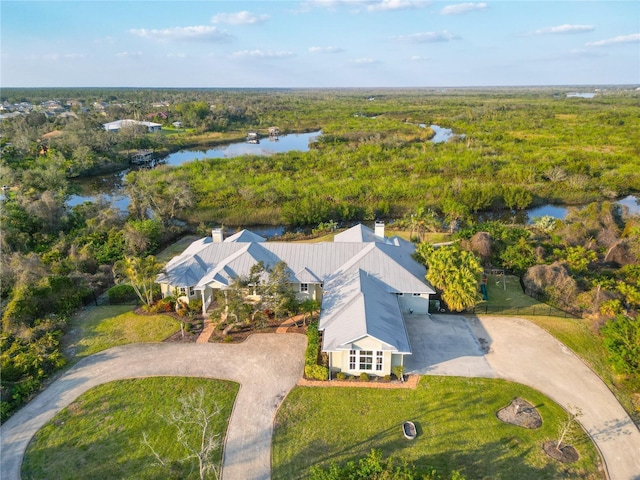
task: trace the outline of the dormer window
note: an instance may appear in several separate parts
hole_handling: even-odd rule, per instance
[[[301,283],[300,286],[300,292],[308,292],[308,284],[306,283]]]

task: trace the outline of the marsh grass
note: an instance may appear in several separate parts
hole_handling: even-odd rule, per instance
[[[238,388],[236,383],[218,380],[170,377],[155,377],[114,382],[98,386],[88,391],[59,413],[35,435],[28,447],[22,468],[22,479],[88,479],[92,480],[177,478],[184,479],[198,478],[197,461],[182,463],[178,461],[187,454],[176,441],[176,430],[165,419],[173,409],[179,407],[178,399],[203,388],[207,396],[221,407],[221,414],[214,419],[213,429],[223,441]],[[145,433],[160,455],[171,462],[172,472],[155,465],[151,450],[141,442]],[[199,430],[193,429],[190,433],[195,443],[199,441]],[[221,461],[221,448],[213,459],[218,466]]]
[[[557,437],[559,423],[566,419],[566,412],[543,394],[525,386],[501,380],[446,377],[423,377],[416,390],[399,389],[393,390],[297,387],[289,394],[277,415],[272,453],[272,475],[274,479],[304,479],[314,464],[341,463],[364,456],[373,448],[381,450],[385,457],[392,456],[413,463],[421,473],[434,467],[440,475],[447,476],[454,470],[460,470],[467,480],[480,479],[553,479],[560,478],[601,479],[605,476],[598,470],[600,460],[595,448],[584,432],[573,442],[580,454],[579,461],[569,466],[559,464],[541,451],[543,442]],[[537,408],[543,419],[542,427],[534,431],[501,422],[495,414],[518,396],[524,398]],[[417,425],[418,437],[410,443],[402,436],[401,425],[404,420],[411,420]]]
[[[98,306],[86,310],[72,320],[70,331],[64,339],[65,349],[72,363],[84,357],[112,347],[131,343],[148,342],[160,342],[179,330],[180,325],[177,320],[167,315],[138,315],[132,311],[133,306]]]

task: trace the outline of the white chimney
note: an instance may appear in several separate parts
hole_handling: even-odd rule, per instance
[[[216,229],[212,229],[212,239],[214,243],[222,243],[224,239],[224,233],[222,228],[218,228]]]
[[[384,222],[376,221],[375,224],[375,230],[374,232],[376,237],[384,238],[385,236],[385,226]]]

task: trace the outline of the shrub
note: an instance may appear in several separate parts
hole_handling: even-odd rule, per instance
[[[305,354],[305,365],[311,366],[317,364],[318,355],[318,351],[320,346],[319,341],[319,335],[318,326],[317,322],[312,322],[309,326],[307,330],[308,343],[307,348]]]
[[[384,382],[390,382],[391,380],[391,375],[385,375],[383,378]]]
[[[306,378],[314,380],[328,380],[329,371],[327,367],[320,365],[305,365],[304,373]]]
[[[370,379],[369,375],[365,372],[362,372],[359,376],[360,381],[369,381]]]
[[[345,380],[349,377],[348,376],[345,372],[338,372],[336,375],[336,379],[341,380]]]

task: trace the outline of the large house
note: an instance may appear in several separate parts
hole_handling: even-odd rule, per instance
[[[429,310],[429,297],[436,292],[425,278],[426,268],[413,259],[414,245],[398,237],[387,238],[384,234],[384,223],[376,222],[375,231],[360,224],[334,236],[334,242],[308,243],[268,242],[262,237],[245,229],[225,239],[221,229],[212,230],[212,236],[195,241],[180,255],[171,260],[157,280],[164,296],[177,294],[191,299],[202,299],[204,314],[211,303],[215,291],[227,289],[239,276],[247,276],[252,266],[261,260],[267,268],[282,260],[288,265],[290,281],[300,300],[308,298],[319,300],[321,307],[319,328],[322,333],[322,351],[328,353],[330,370],[334,373],[340,371],[352,374],[366,373],[381,376],[390,374],[394,366],[403,364],[403,356],[412,353],[403,318],[404,313],[427,314]]]
[[[157,123],[145,121],[138,121],[130,119],[123,119],[110,122],[103,124],[103,128],[108,131],[115,132],[127,127],[140,126],[146,127],[148,132],[156,132],[162,130],[162,125]]]

